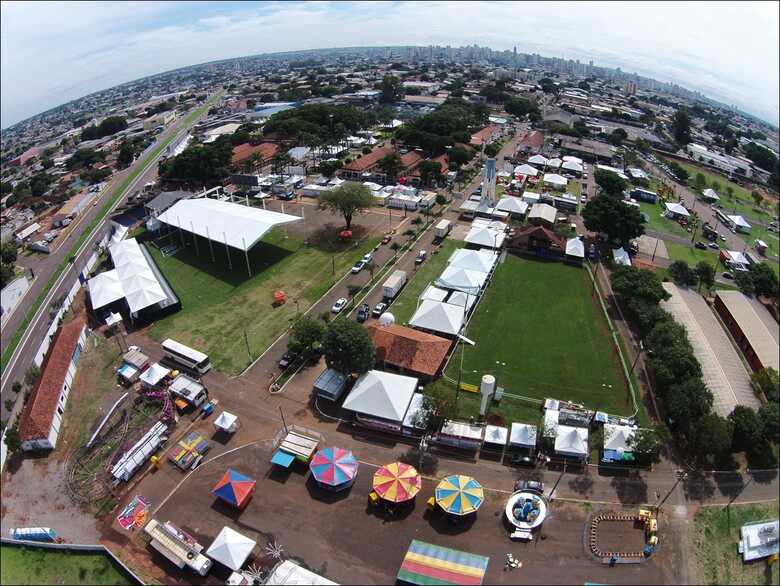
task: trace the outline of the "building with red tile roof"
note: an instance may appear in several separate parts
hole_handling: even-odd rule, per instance
[[[369,153],[357,158],[346,165],[342,169],[340,175],[346,178],[352,178],[359,179],[363,173],[373,173],[377,170],[380,174],[382,172],[378,167],[379,161],[386,156],[396,152],[392,146],[383,146],[375,148]]]
[[[39,379],[21,415],[19,426],[19,432],[22,443],[22,449],[26,451],[52,449],[56,446],[66,404],[75,375],[77,362],[85,344],[86,336],[86,317],[82,315],[60,328],[53,341],[49,352],[43,364]]]
[[[491,124],[471,136],[470,143],[471,145],[480,146],[489,144],[497,139],[501,135],[501,130],[499,126],[494,124]]]
[[[402,169],[399,175],[403,176],[412,174],[414,171],[424,159],[420,154],[415,151],[410,151],[400,156]]]
[[[279,148],[276,144],[268,142],[264,142],[254,146],[249,143],[244,143],[233,148],[231,161],[233,165],[238,165],[247,160],[256,154],[260,157],[260,166],[267,164],[276,154]]]
[[[381,326],[377,324],[370,324],[367,328],[375,346],[377,363],[382,363],[398,368],[403,374],[413,374],[425,377],[434,377],[440,372],[452,342],[447,339],[400,325]]]
[[[544,145],[544,134],[539,131],[532,131],[532,132],[524,134],[521,138],[518,143],[517,149],[526,152],[540,153]]]

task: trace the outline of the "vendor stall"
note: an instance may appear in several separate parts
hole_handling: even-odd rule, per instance
[[[237,416],[224,410],[214,421],[213,423],[217,431],[220,431],[231,434],[236,432],[239,427],[239,421]]]
[[[357,475],[358,467],[358,461],[350,450],[336,447],[329,447],[317,452],[313,457],[310,463],[310,467],[313,477],[320,487],[330,490],[336,491],[351,487]]]
[[[315,432],[300,430],[293,425],[280,431],[274,442],[275,450],[272,457],[272,463],[283,468],[290,468],[295,460],[308,464],[318,447],[321,440],[321,436]]]
[[[171,370],[157,363],[154,363],[142,373],[139,378],[145,388],[154,388],[170,374]]]
[[[235,571],[239,570],[244,564],[256,545],[255,541],[233,530],[228,527],[224,527],[206,552],[208,556],[229,568]]]
[[[397,582],[401,584],[413,584],[424,585],[437,584],[478,585],[482,584],[490,558],[448,548],[442,547],[413,539],[397,575]]]
[[[413,466],[400,462],[395,462],[378,468],[374,475],[372,486],[377,496],[387,502],[394,503],[400,503],[412,500],[420,490],[422,485],[421,476]]]
[[[471,477],[462,475],[453,475],[443,478],[435,489],[435,500],[437,505],[448,514],[463,516],[476,512],[484,501],[484,492],[480,483]]]
[[[215,496],[239,509],[243,509],[248,503],[256,488],[256,481],[244,475],[233,469],[229,468],[220,480],[215,486],[212,491]]]

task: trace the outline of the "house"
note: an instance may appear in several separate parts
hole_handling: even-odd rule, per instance
[[[367,328],[375,346],[377,363],[382,363],[398,368],[401,372],[432,379],[439,374],[451,345],[451,340],[395,324],[384,326],[373,323]]]
[[[398,175],[403,176],[411,175],[414,171],[424,159],[417,151],[410,151],[400,156],[401,164],[401,170]]]
[[[359,377],[343,404],[343,409],[353,415],[355,423],[368,427],[385,431],[400,432],[412,399],[418,385],[418,379],[411,377],[394,374],[372,369]]]
[[[508,250],[527,252],[543,258],[551,258],[558,259],[564,256],[566,244],[564,239],[553,232],[553,231],[542,226],[535,226],[517,234],[509,241]]]
[[[536,203],[531,206],[531,209],[528,215],[528,220],[536,226],[543,225],[547,226],[551,228],[554,226],[557,216],[557,212],[556,208],[548,204],[542,203]]]
[[[343,167],[338,174],[345,179],[360,179],[365,176],[378,175],[383,175],[384,173],[379,167],[379,162],[385,157],[396,152],[392,146],[383,146],[374,149],[369,153],[357,158]]]
[[[258,166],[263,166],[268,164],[278,151],[278,145],[266,142],[254,146],[249,143],[244,143],[233,148],[231,162],[234,165],[238,165],[250,159],[256,154],[259,160]]]
[[[82,315],[61,327],[54,340],[48,355],[43,363],[40,376],[20,418],[19,432],[23,451],[43,450],[55,448],[62,423],[64,412],[75,375],[78,361],[86,341],[86,318]]]
[[[544,134],[539,131],[533,131],[523,135],[518,142],[517,150],[526,153],[540,153],[544,146]]]
[[[780,370],[780,334],[776,323],[767,309],[760,304],[757,300],[749,298],[738,291],[718,290],[715,295],[714,307],[731,333],[734,340],[742,351],[747,361],[754,371],[769,367]]]
[[[485,146],[497,140],[501,135],[501,130],[499,126],[494,124],[491,124],[471,136],[470,144],[477,147]]]

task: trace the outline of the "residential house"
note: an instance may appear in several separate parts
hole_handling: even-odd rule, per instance
[[[558,259],[562,258],[566,251],[566,243],[565,239],[557,235],[553,231],[542,226],[536,226],[520,232],[511,238],[507,247],[509,251],[523,252],[546,258]]]
[[[375,346],[377,363],[381,363],[395,367],[403,374],[409,374],[423,378],[432,379],[439,374],[451,345],[451,340],[410,328],[398,325],[381,326],[377,324],[371,324],[367,328]]]

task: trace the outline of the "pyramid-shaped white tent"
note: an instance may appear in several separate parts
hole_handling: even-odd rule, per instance
[[[538,154],[533,156],[528,159],[528,163],[532,165],[539,165],[543,166],[547,165],[548,159],[541,155]]]
[[[551,168],[558,168],[560,167],[562,163],[561,159],[557,158],[552,158],[547,160],[547,166]]]
[[[440,288],[463,291],[475,295],[481,290],[488,277],[488,272],[470,270],[451,265],[449,265],[435,282],[435,285]]]
[[[514,172],[515,175],[523,175],[535,177],[539,174],[539,171],[534,167],[528,164],[522,164],[515,167]]]
[[[240,570],[246,560],[249,556],[256,545],[255,541],[241,534],[226,526],[221,531],[206,552],[209,557],[235,571]]]
[[[559,187],[564,187],[568,184],[568,180],[564,177],[558,174],[552,173],[546,173],[544,176],[544,180],[545,184],[553,185]]]
[[[88,282],[88,288],[93,309],[98,309],[106,305],[124,297],[124,290],[120,281],[116,270],[111,270],[99,274],[92,278]]]
[[[447,303],[429,300],[423,300],[408,323],[413,327],[437,332],[454,336],[460,332],[464,320],[463,309]]]
[[[561,167],[566,170],[581,173],[583,170],[582,164],[574,161],[564,161]]]
[[[583,160],[580,158],[575,156],[567,155],[568,156],[563,156],[562,159],[565,162],[573,162],[577,163],[581,165],[583,164]]]
[[[536,426],[522,423],[512,423],[510,434],[509,443],[511,446],[524,447],[535,447],[537,440],[537,430]]]
[[[686,208],[682,205],[678,203],[668,203],[668,201],[665,205],[667,212],[684,217],[688,217],[691,215]]]
[[[231,433],[235,431],[238,427],[238,417],[235,415],[223,410],[215,420],[213,424],[217,429]]]
[[[622,425],[604,424],[604,450],[613,450],[621,452],[630,451],[629,444],[635,433],[635,429],[631,427]]]
[[[581,459],[585,459],[588,454],[588,430],[584,428],[574,427],[563,425],[559,425],[555,441],[555,449],[556,453]]]
[[[372,370],[360,376],[343,404],[344,409],[360,414],[396,422],[403,422],[410,403],[418,385],[418,378],[393,374],[376,370]]]
[[[504,232],[492,229],[476,226],[478,227],[472,227],[464,239],[466,243],[489,248],[500,248],[504,242],[505,236]]]
[[[459,249],[454,252],[448,260],[448,266],[457,267],[474,271],[489,272],[495,264],[498,256],[495,252],[487,250],[477,250]]]
[[[524,215],[528,209],[528,203],[522,200],[522,198],[513,196],[504,196],[499,201],[496,207],[497,210],[506,212],[510,214],[520,215]]]
[[[429,285],[422,293],[419,298],[421,300],[425,300],[427,299],[435,301],[444,301],[448,295],[448,291],[437,287],[433,285]]]

